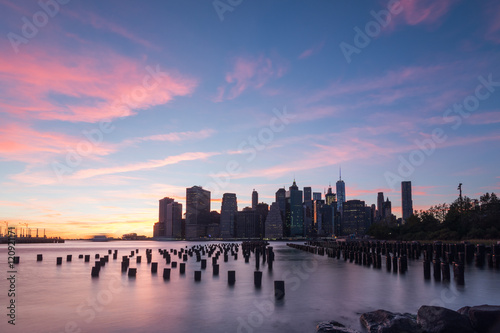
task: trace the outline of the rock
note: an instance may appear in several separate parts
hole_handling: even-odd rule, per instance
[[[324,333],[360,333],[356,331],[348,328],[347,328],[343,325],[342,324],[335,321],[332,321],[328,322],[322,322],[317,325],[316,330],[317,332]]]
[[[500,332],[500,306],[483,305],[479,306],[475,306],[471,307],[465,306],[457,311],[468,317],[473,328],[479,333],[491,333]]]
[[[417,324],[415,316],[407,313],[403,314],[399,313],[394,313],[384,310],[378,310],[376,311],[370,312],[362,314],[360,318],[361,323],[368,329],[370,333],[419,333],[424,332],[418,324]]]
[[[427,333],[453,333],[457,332],[466,333],[473,333],[474,331],[468,317],[452,310],[441,307],[433,306],[422,306],[418,311],[417,318],[417,322]]]

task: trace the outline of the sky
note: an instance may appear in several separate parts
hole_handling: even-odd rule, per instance
[[[400,181],[412,181],[414,210],[428,209],[432,205],[453,201],[458,197],[457,185],[462,182],[464,195],[475,198],[487,192],[500,192],[500,1],[445,0],[359,1],[338,0],[298,1],[241,0],[97,1],[58,0],[24,1],[0,0],[0,220],[2,228],[27,224],[33,231],[45,229],[48,236],[83,237],[103,233],[116,236],[133,232],[150,236],[158,216],[158,199],[169,196],[185,205],[185,188],[197,185],[212,191],[212,210],[219,210],[223,193],[237,193],[239,210],[250,204],[252,189],[259,191],[259,201],[271,204],[278,187],[289,187],[295,178],[298,187],[311,186],[314,192],[322,192],[339,179],[339,168],[346,185],[346,198],[375,203],[379,191],[391,200],[394,214],[401,217]]]

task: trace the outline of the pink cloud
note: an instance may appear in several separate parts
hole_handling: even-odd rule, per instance
[[[262,56],[255,58],[249,58],[239,57],[234,61],[233,70],[230,72],[226,73],[225,79],[228,84],[218,87],[216,96],[213,101],[219,102],[225,99],[233,99],[239,96],[246,90],[250,88],[251,89],[259,90],[270,80],[282,77],[286,71],[286,66],[282,64],[278,61],[274,61],[269,58]]]
[[[342,110],[342,108],[335,106],[313,106],[302,109],[300,113],[296,113],[294,118],[290,122],[296,122],[313,121],[319,119],[331,117],[339,114]]]
[[[186,140],[202,140],[210,137],[217,132],[212,129],[204,129],[199,131],[175,132],[164,134],[153,135],[144,137],[130,139],[125,141],[126,144],[128,144],[146,141],[161,141],[178,142]]]
[[[325,42],[324,41],[302,52],[298,57],[298,59],[305,59],[320,52],[324,46]]]
[[[494,111],[492,112],[487,112],[475,114],[472,114],[467,120],[468,123],[476,125],[480,125],[491,124],[500,123],[500,111]]]
[[[66,14],[76,19],[85,24],[90,25],[96,29],[110,31],[116,34],[126,38],[134,42],[147,47],[153,47],[152,43],[137,36],[129,31],[123,27],[115,23],[101,17],[97,14],[79,9],[78,11],[66,10],[65,11]]]
[[[70,146],[74,149],[81,143],[90,144],[84,137],[77,137],[54,132],[44,132],[33,129],[26,125],[12,124],[5,124],[0,127],[0,158],[9,161],[19,161],[29,163],[36,163],[45,162],[48,157],[67,153]],[[116,150],[113,145],[104,143],[97,145],[91,145],[92,150],[88,153],[88,157],[108,155]]]
[[[189,152],[178,155],[170,156],[162,160],[152,160],[145,162],[126,165],[114,167],[93,169],[87,169],[76,172],[73,176],[73,178],[80,179],[84,179],[102,175],[137,171],[141,170],[159,168],[167,165],[176,164],[185,161],[204,160],[212,156],[218,155],[220,153],[211,152],[207,153],[203,152]]]
[[[149,67],[145,64],[117,54],[109,50],[95,48],[83,53],[70,53],[63,50],[51,50],[51,55],[40,49],[30,53],[24,52],[14,56],[11,52],[2,52],[3,60],[0,64],[0,85],[4,86],[4,102],[0,105],[2,111],[20,118],[32,118],[78,122],[96,122],[134,114],[135,110],[144,109],[169,102],[176,96],[189,95],[197,85],[196,80],[184,77],[177,73],[167,73],[158,64]],[[157,77],[158,81],[153,80],[151,72]]]
[[[390,25],[392,29],[398,24],[417,25],[424,24],[428,25],[441,23],[440,20],[458,0],[442,0],[438,1],[432,0],[401,0],[402,11],[400,14],[394,15]]]
[[[498,44],[500,43],[500,3],[497,1],[491,1],[485,8],[485,16],[487,25],[488,25],[485,36],[486,39],[495,43]]]

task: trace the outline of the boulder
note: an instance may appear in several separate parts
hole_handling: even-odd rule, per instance
[[[500,332],[500,306],[484,305],[479,306],[475,306],[471,307],[466,306],[458,310],[459,314],[460,313],[467,316],[470,320],[472,327],[479,333],[491,333]]]
[[[338,322],[334,321],[329,321],[331,322],[323,322],[319,323],[316,327],[316,331],[320,333],[360,333],[356,331],[348,328],[347,328],[342,324]]]
[[[367,328],[370,333],[419,333],[424,332],[418,324],[417,324],[415,316],[407,313],[403,314],[399,313],[394,313],[384,310],[378,310],[376,311],[370,312],[362,314],[360,318],[361,323]]]
[[[474,331],[468,317],[452,310],[436,306],[422,306],[418,311],[417,318],[417,322],[427,333],[453,333],[457,332],[466,333],[473,333]]]

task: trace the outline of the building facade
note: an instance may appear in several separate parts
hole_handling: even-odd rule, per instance
[[[186,239],[191,239],[202,238],[207,237],[206,228],[210,223],[210,191],[205,190],[199,186],[195,186],[186,189]]]
[[[238,209],[237,204],[237,198],[235,193],[224,193],[223,195],[221,207],[220,226],[220,236],[223,238],[232,238],[236,235],[235,231],[235,227],[236,215]]]
[[[294,179],[293,185],[289,187],[289,191],[286,192],[286,226],[289,231],[289,237],[304,237],[304,225],[303,202],[303,193],[298,188]]]
[[[401,190],[402,200],[401,198],[402,206],[402,218],[405,223],[412,214],[413,216],[412,188],[411,181],[403,181],[401,184]]]
[[[347,200],[344,205],[344,212],[342,218],[342,234],[348,236],[353,235],[360,236],[365,234],[366,228],[366,222],[367,220],[366,215],[365,202],[360,200]]]
[[[265,235],[264,235],[266,239],[279,239],[283,238],[283,222],[281,213],[280,208],[277,202],[272,202],[269,212],[266,218],[265,225]]]

